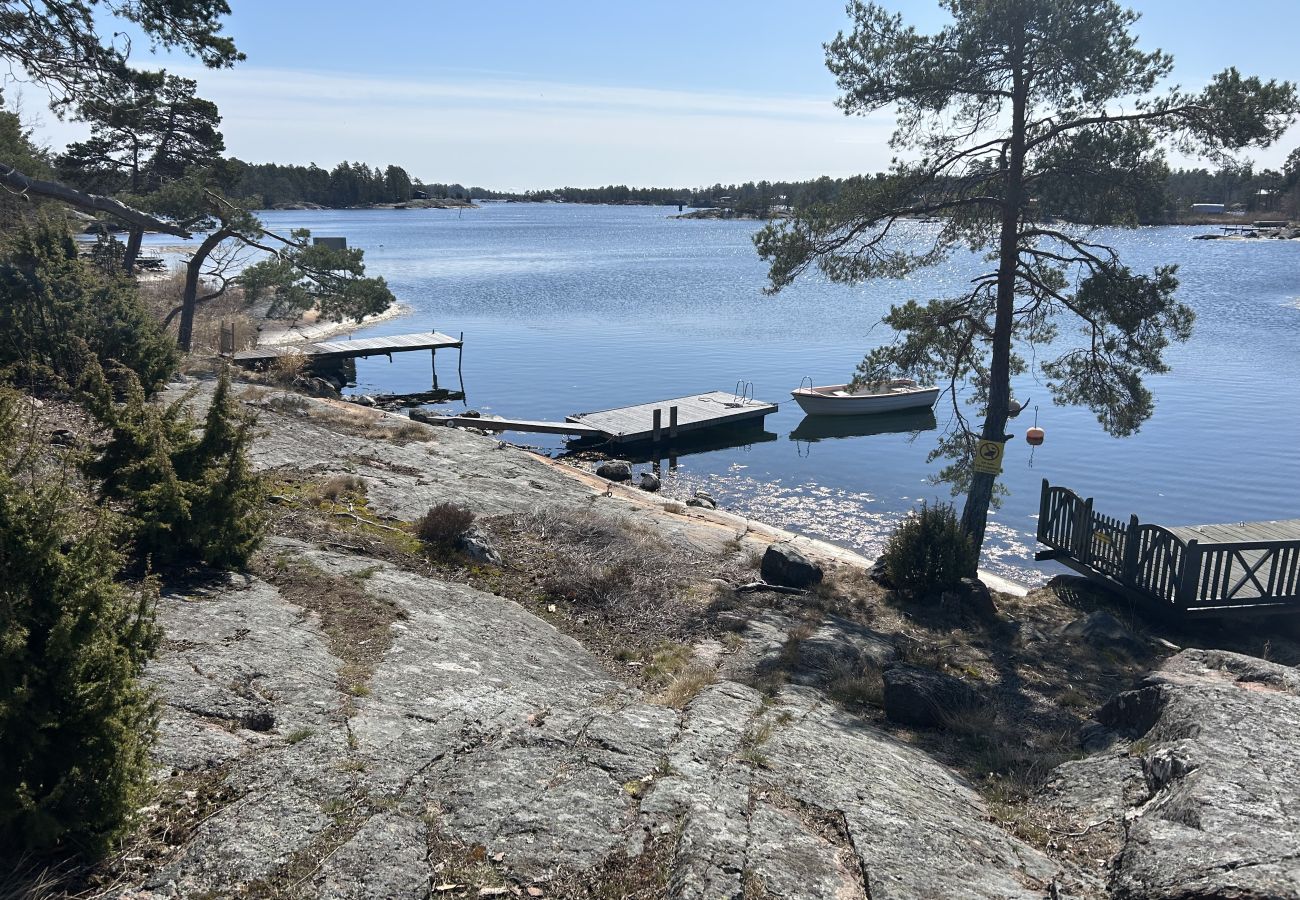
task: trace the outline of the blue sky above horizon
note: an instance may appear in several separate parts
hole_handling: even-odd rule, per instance
[[[846,118],[832,105],[836,92],[821,46],[847,24],[843,0],[726,0],[631,3],[503,1],[478,3],[386,0],[365,5],[337,0],[233,0],[227,28],[249,59],[232,71],[209,72],[177,58],[162,61],[171,69],[199,79],[201,93],[219,103],[229,153],[249,161],[332,165],[343,159],[404,166],[418,178],[507,189],[614,184],[688,186],[759,179],[798,179],[879,171],[889,163],[890,114]],[[1244,0],[1229,8],[1214,0],[1129,0],[1143,16],[1136,29],[1143,47],[1173,53],[1176,82],[1193,89],[1229,64],[1262,77],[1300,79],[1293,48],[1300,25],[1300,4]],[[935,0],[885,0],[919,28],[928,31],[943,21]],[[1300,128],[1293,128],[1277,146],[1252,155],[1262,165],[1276,167],[1300,141]],[[55,147],[78,136],[78,127],[44,115],[40,134]]]

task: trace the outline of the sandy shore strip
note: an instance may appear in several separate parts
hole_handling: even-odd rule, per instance
[[[411,307],[400,303],[396,303],[388,309],[381,313],[364,317],[360,322],[354,321],[337,322],[317,319],[314,313],[290,323],[261,318],[257,346],[279,346],[320,341],[353,333],[380,323],[393,320],[411,314]]]

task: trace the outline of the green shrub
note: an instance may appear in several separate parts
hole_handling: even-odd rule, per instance
[[[887,578],[895,588],[920,596],[926,596],[957,588],[962,577],[973,575],[977,565],[978,555],[967,535],[963,532],[954,509],[950,504],[939,503],[934,505],[924,504],[909,514],[889,538],[881,558]]]
[[[46,221],[19,228],[7,242],[0,259],[0,370],[7,369],[26,382],[41,382],[52,376],[71,386],[79,384],[92,360],[105,367],[114,362],[133,371],[148,395],[166,382],[176,370],[180,358],[174,341],[146,309],[131,278],[103,276],[79,259],[77,246],[63,225]]]
[[[0,388],[0,858],[14,859],[23,852],[72,851],[91,858],[103,853],[141,803],[148,772],[148,752],[154,729],[156,705],[138,677],[158,642],[153,616],[155,590],[130,591],[116,579],[123,561],[118,549],[118,522],[111,512],[90,502],[70,470],[41,471],[35,454],[22,445],[17,396]]]
[[[231,395],[228,377],[222,374],[200,433],[186,410],[188,396],[163,407],[148,402],[135,375],[128,370],[120,372],[124,403],[114,404],[105,382],[92,373],[87,384],[95,414],[111,429],[111,438],[103,454],[89,466],[89,473],[101,481],[101,498],[123,507],[133,526],[133,543],[138,556],[159,565],[196,560],[217,567],[235,568],[246,562],[259,546],[267,522],[262,503],[265,491],[263,479],[253,472],[247,458],[252,424]]]
[[[430,546],[453,547],[469,532],[475,520],[475,514],[467,507],[451,502],[444,502],[431,507],[416,524],[416,535],[422,541]]]

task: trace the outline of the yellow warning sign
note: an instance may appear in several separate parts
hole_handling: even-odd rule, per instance
[[[973,468],[976,472],[996,475],[1001,473],[1002,469],[1001,465],[1005,446],[1002,442],[980,440],[977,445]]]

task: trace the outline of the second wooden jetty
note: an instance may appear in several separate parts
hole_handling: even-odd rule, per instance
[[[618,444],[667,441],[713,428],[761,424],[764,418],[778,409],[778,405],[727,392],[715,391],[671,399],[567,416],[564,423],[516,419],[495,419],[457,416],[441,418],[441,424],[469,426],[486,430],[566,434],[581,437],[603,438]]]

